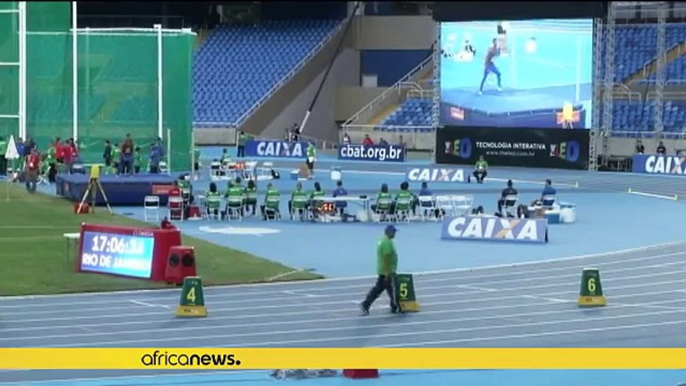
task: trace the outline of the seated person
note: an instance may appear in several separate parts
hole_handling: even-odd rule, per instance
[[[289,200],[288,205],[289,212],[291,220],[293,220],[293,205],[295,204],[297,210],[302,219],[304,213],[307,208],[307,193],[303,190],[302,183],[298,182],[291,196],[291,200]]]
[[[183,200],[184,198],[184,204],[187,206],[193,203],[194,201],[193,193],[193,189],[192,185],[190,181],[190,176],[186,174],[180,176],[178,180],[177,180],[179,188],[181,189]]]
[[[229,156],[228,151],[225,147],[223,150],[222,148],[222,154],[220,158],[220,161],[222,165],[224,165],[232,162],[230,155]]]
[[[517,189],[513,188],[513,184],[512,180],[508,180],[507,182],[507,186],[506,188],[502,190],[500,199],[498,201],[498,213],[503,216],[503,212],[502,209],[505,204],[506,200],[506,197],[516,195],[518,194]]]
[[[212,181],[209,185],[209,189],[206,194],[205,202],[206,210],[208,215],[213,215],[219,218],[221,209],[220,206],[221,202],[220,201],[221,195],[217,188],[216,184]]]
[[[389,192],[387,184],[382,184],[379,192],[376,197],[376,203],[371,206],[373,212],[381,215],[383,220],[384,215],[392,214],[393,205],[392,204],[392,197]]]
[[[337,188],[333,191],[333,197],[347,196],[348,194],[347,189],[343,188],[343,184],[341,180],[339,180],[336,184]],[[345,201],[336,201],[335,204],[337,213],[341,216],[343,215],[347,206],[347,202]]]
[[[280,217],[280,213],[279,204],[280,194],[278,190],[274,187],[272,183],[268,183],[264,203],[261,207],[261,212],[264,220],[268,220],[268,215],[270,219],[274,219],[275,215]]]
[[[409,182],[403,182],[400,186],[400,191],[396,194],[395,201],[393,204],[392,212],[395,213],[399,210],[402,211],[407,211],[411,210],[412,214],[416,216],[416,210],[418,201],[414,195],[409,189]],[[399,206],[398,201],[402,201],[405,200],[409,201],[409,205],[407,208]]]
[[[319,182],[314,182],[314,191],[309,194],[310,202],[309,207],[311,211],[314,218],[318,217],[319,213],[319,209],[320,209],[323,202],[322,200],[318,200],[317,198],[325,196],[325,192],[323,191]]]
[[[230,183],[229,188],[224,195],[227,200],[226,211],[227,216],[229,213],[229,208],[233,211],[238,211],[242,217],[245,212],[244,208],[246,195],[246,188],[242,185],[240,177],[236,179],[233,183]]]
[[[475,167],[473,174],[476,179],[477,183],[483,183],[483,181],[487,175],[488,164],[485,160],[483,156],[480,156],[478,161],[476,162]]]
[[[550,202],[546,202],[546,196],[550,197],[551,196],[556,196],[556,189],[552,187],[552,182],[550,179],[546,179],[545,183],[540,199],[536,200],[532,204],[532,206],[538,206],[551,207],[554,203],[554,201]]]
[[[425,209],[426,207],[430,208],[435,206],[435,201],[433,198],[433,193],[428,187],[428,183],[425,181],[421,183],[421,188],[418,197],[430,197],[432,201],[418,202],[418,204],[422,213],[426,214],[426,211],[431,209]],[[434,215],[439,218],[439,209],[436,209]]]
[[[251,211],[252,215],[256,215],[257,199],[257,188],[256,184],[254,180],[249,180],[247,184],[246,195],[245,207],[246,211]]]

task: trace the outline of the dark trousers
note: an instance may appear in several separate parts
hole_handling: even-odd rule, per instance
[[[135,174],[139,174],[141,169],[140,165],[136,166],[134,166],[134,172]]]
[[[243,145],[238,145],[237,148],[237,157],[239,157],[240,158],[245,157],[245,146]]]
[[[0,175],[5,175],[7,170],[7,160],[4,156],[4,154],[0,154]]]
[[[485,66],[483,77],[480,86],[480,91],[483,91],[483,88],[487,78],[490,73],[493,73],[497,78],[497,83],[498,87],[501,87],[501,74],[498,69],[493,63],[490,63]]]
[[[157,165],[150,165],[150,173],[153,174],[158,174],[159,172],[159,166]]]
[[[57,170],[56,166],[57,165],[53,162],[49,164],[48,179],[50,183],[54,183],[56,179]]]
[[[395,287],[395,282],[394,277],[388,277],[388,278],[384,275],[379,275],[375,284],[368,293],[365,299],[362,304],[365,309],[369,309],[372,305],[384,291],[387,293],[390,299],[390,306],[392,311],[394,312],[398,310],[398,305],[396,304]]]
[[[477,181],[477,183],[482,183],[486,176],[487,176],[487,172],[485,171],[474,171],[473,174]]]

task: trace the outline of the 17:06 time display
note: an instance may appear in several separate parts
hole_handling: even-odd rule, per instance
[[[141,256],[145,254],[146,248],[143,241],[136,237],[121,237],[99,234],[97,235],[93,235],[90,240],[91,244],[90,252],[99,253],[106,253],[128,255],[136,255]]]

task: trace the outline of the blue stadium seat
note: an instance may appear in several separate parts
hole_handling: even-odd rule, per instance
[[[297,67],[299,63],[334,31],[339,21],[335,20],[304,20],[300,21],[270,21],[257,26],[221,26],[212,32],[205,42],[195,54],[193,74],[193,116],[196,127],[224,126],[234,123],[284,78]]]
[[[382,122],[375,130],[388,131],[410,132],[416,130],[423,131],[431,131],[430,127],[433,125],[433,100],[426,98],[409,98],[386,118]]]

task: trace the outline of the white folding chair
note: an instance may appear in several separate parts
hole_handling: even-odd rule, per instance
[[[182,197],[176,196],[172,196],[168,198],[168,216],[169,220],[176,221],[183,221],[184,215],[184,201]]]
[[[389,213],[392,202],[391,198],[381,198],[376,203],[375,215],[377,223],[382,221],[390,219]]]
[[[467,195],[453,195],[451,197],[453,205],[454,211],[459,215],[465,215],[463,216],[469,215],[473,207],[473,196]]]
[[[280,203],[280,196],[271,196],[267,198],[265,204],[265,213],[267,221],[276,220],[281,219],[280,212],[273,208],[275,207],[279,207]]]
[[[436,203],[435,205],[439,212],[441,219],[444,215],[452,216],[457,214],[454,207],[453,201],[451,197],[452,196],[440,195],[436,197]]]
[[[503,215],[507,215],[509,216],[516,217],[516,209],[519,198],[517,195],[509,195],[505,197],[503,207]]]
[[[226,215],[226,220],[234,220],[241,221],[243,218],[244,204],[243,206],[244,200],[243,196],[229,196],[227,200]]]
[[[158,167],[159,173],[165,174],[166,173],[168,174],[169,172],[168,165],[166,161],[160,161]]]
[[[420,217],[422,221],[426,221],[429,217],[435,221],[437,220],[436,211],[436,207],[434,199],[432,196],[428,196],[418,196],[418,204],[420,212]]]
[[[144,221],[149,221],[151,220],[156,222],[159,221],[160,200],[159,196],[153,195],[149,195],[144,197]]]
[[[396,200],[395,210],[392,216],[392,220],[399,221],[404,220],[409,223],[410,221],[410,216],[412,201],[411,196],[406,198],[400,198]]]
[[[205,198],[202,208],[203,212],[202,217],[208,219],[212,219],[219,220],[221,217],[221,196],[211,195]]]
[[[263,176],[267,176],[271,177],[271,172],[274,166],[273,162],[271,162],[265,161],[267,162],[263,162],[261,167],[257,168],[257,177]]]

